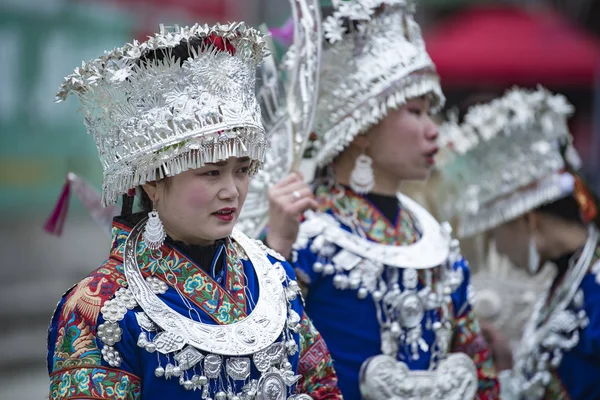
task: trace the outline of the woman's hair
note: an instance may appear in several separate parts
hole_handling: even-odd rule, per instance
[[[206,40],[197,37],[193,37],[188,40],[183,40],[177,45],[167,50],[163,49],[148,49],[143,53],[142,53],[137,62],[138,66],[140,66],[157,61],[162,61],[165,57],[169,56],[179,61],[181,67],[184,61],[192,57],[192,48],[198,53]]]
[[[577,223],[584,225],[584,223],[580,208],[578,203],[573,195],[568,195],[568,196],[547,204],[540,206],[535,210],[538,212],[560,218],[566,221]]]

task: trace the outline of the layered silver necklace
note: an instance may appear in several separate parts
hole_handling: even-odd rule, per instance
[[[139,306],[143,311],[135,313],[141,331],[137,345],[151,353],[157,352],[158,365],[154,375],[168,379],[178,378],[181,385],[187,390],[201,390],[201,399],[230,400],[271,399],[306,399],[310,396],[290,396],[292,387],[300,377],[293,370],[288,358],[297,353],[299,348],[292,336],[300,330],[300,316],[292,308],[291,303],[299,293],[298,285],[288,277],[280,262],[273,264],[268,260],[265,247],[234,229],[231,238],[245,251],[255,270],[260,296],[252,312],[241,321],[226,325],[212,325],[191,319],[192,313],[199,315],[182,293],[178,293],[184,305],[188,308],[189,318],[178,313],[162,301],[159,296],[167,291],[168,287],[166,283],[154,276],[144,278],[139,268],[136,254],[144,220],[133,228],[125,243],[124,258],[124,273],[129,287],[118,290],[114,299],[108,301],[102,309],[103,316],[106,322],[99,327],[99,336],[105,345],[102,350],[105,360],[112,366],[119,366],[123,360],[113,345],[120,340],[121,330],[118,324],[127,311]],[[260,374],[260,379],[250,379],[253,366]],[[159,353],[167,357],[167,363],[163,366]]]
[[[562,281],[555,291],[554,295],[549,300],[550,292],[540,299],[534,308],[532,315],[525,328],[522,340],[516,355],[515,363],[512,370],[502,371],[500,375],[502,398],[506,400],[516,400],[525,399],[538,400],[543,398],[548,384],[552,380],[551,372],[560,365],[564,353],[573,349],[579,342],[580,331],[586,327],[589,321],[583,308],[584,296],[580,286],[583,279],[588,272],[598,244],[599,236],[598,230],[591,224],[588,229],[588,237],[584,246],[575,263],[571,258],[569,268]],[[547,305],[547,312],[543,311]]]
[[[325,213],[307,213],[307,220],[302,223],[297,241],[294,246],[295,251],[307,248],[317,255],[317,262],[312,266],[315,272],[332,277],[335,287],[340,290],[356,290],[359,299],[366,299],[370,293],[375,304],[381,335],[381,355],[375,360],[368,360],[363,364],[362,373],[367,374],[367,378],[361,378],[361,386],[368,389],[365,398],[385,398],[392,394],[398,400],[418,395],[422,387],[435,388],[428,391],[428,398],[433,399],[472,399],[477,389],[477,374],[472,360],[464,355],[448,355],[452,333],[449,308],[452,301],[451,295],[463,282],[462,270],[454,271],[453,266],[460,256],[459,242],[451,239],[451,229],[448,224],[440,225],[426,210],[409,198],[398,193],[398,200],[407,211],[411,213],[418,223],[421,236],[415,243],[401,246],[386,245],[369,241],[358,223],[356,210],[349,207],[341,207],[335,217]],[[421,352],[431,352],[430,371],[410,371],[406,365],[397,358],[418,360]],[[404,383],[386,378],[389,370],[374,365],[393,365],[407,377]],[[423,319],[426,329],[435,331],[435,340],[431,349],[423,337]],[[452,384],[447,391],[435,382],[452,381],[458,380],[462,383],[455,388]],[[423,289],[418,288],[418,271],[423,271],[424,281]],[[446,368],[448,360],[458,368]],[[342,223],[351,228],[350,232],[342,228]],[[408,390],[407,382],[412,382],[412,389]],[[440,316],[434,321],[433,314]],[[434,272],[437,278],[434,285]],[[441,380],[439,374],[445,375]]]

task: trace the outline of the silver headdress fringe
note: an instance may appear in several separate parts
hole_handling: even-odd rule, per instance
[[[572,193],[574,186],[574,177],[567,172],[554,174],[543,179],[530,188],[522,189],[505,198],[501,198],[486,205],[478,212],[465,214],[460,219],[458,229],[458,233],[459,237],[469,237],[501,225],[543,205],[550,203],[564,197]]]
[[[82,65],[66,78],[57,96],[57,101],[63,101],[72,92],[80,99],[87,131],[94,137],[104,172],[102,201],[104,205],[115,203],[120,195],[139,185],[232,157],[249,157],[254,161],[252,167],[255,171],[262,163],[267,144],[261,120],[261,111],[255,95],[255,80],[256,68],[266,54],[264,37],[259,32],[240,23],[226,25],[161,28],[160,32],[143,43],[135,41]],[[173,53],[173,47],[186,45],[190,57],[182,62]],[[159,56],[147,62],[144,56],[153,51]]]
[[[573,113],[573,108],[562,95],[554,95],[539,86],[537,90],[511,89],[504,96],[486,104],[471,107],[465,116],[463,124],[458,124],[455,116],[440,127],[440,143],[445,149],[437,160],[440,167],[442,179],[439,190],[449,196],[443,207],[444,218],[459,216],[459,236],[468,236],[490,229],[519,216],[543,204],[551,202],[565,196],[572,191],[572,185],[564,185],[569,175],[561,174],[565,167],[565,161],[561,155],[560,142],[572,140],[567,127],[567,118]]]
[[[328,163],[340,153],[354,138],[382,120],[389,112],[402,106],[411,98],[426,96],[431,97],[433,110],[437,111],[443,106],[444,100],[435,66],[426,51],[420,28],[414,18],[414,6],[411,0],[352,0],[334,2],[335,12],[322,22],[328,44],[323,52],[323,60],[321,64],[319,105],[315,119],[315,130],[318,136],[316,162],[322,166]],[[343,25],[349,21],[349,32]]]

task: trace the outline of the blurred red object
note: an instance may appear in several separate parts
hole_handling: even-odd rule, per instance
[[[436,65],[444,87],[484,85],[495,86],[540,84],[551,87],[592,87],[600,66],[600,46],[595,38],[555,12],[547,9],[537,8],[532,9],[509,5],[499,6],[474,6],[432,29],[426,37],[427,49]]]

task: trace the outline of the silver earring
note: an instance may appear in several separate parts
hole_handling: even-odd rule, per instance
[[[375,182],[372,166],[372,158],[363,153],[364,154],[359,155],[350,176],[350,186],[353,191],[359,194],[366,194],[370,192],[374,186]]]
[[[144,230],[144,235],[143,237],[146,244],[151,250],[156,250],[162,246],[166,237],[166,233],[164,229],[163,225],[158,213],[154,207],[152,211],[148,213],[148,218]]]
[[[531,275],[535,275],[538,271],[540,267],[540,256],[536,246],[534,237],[533,236],[529,238],[528,261],[528,270]]]

